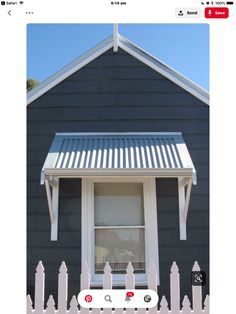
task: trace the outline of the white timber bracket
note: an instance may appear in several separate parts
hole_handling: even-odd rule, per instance
[[[58,214],[59,194],[59,178],[57,177],[46,177],[45,180],[45,185],[48,203],[51,225],[51,241],[57,241],[58,239]]]
[[[113,51],[116,52],[118,51],[118,24],[114,24],[113,27]]]
[[[192,179],[191,177],[189,178],[178,178],[178,187],[179,207],[179,226],[180,236],[180,240],[186,240],[187,238],[186,226],[188,211],[189,207],[190,197],[192,185]]]

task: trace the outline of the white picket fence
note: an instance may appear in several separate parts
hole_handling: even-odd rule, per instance
[[[35,280],[35,287],[34,310],[32,306],[33,305],[30,295],[27,296],[27,314],[149,314],[209,314],[209,296],[207,296],[204,302],[204,306],[202,306],[202,286],[192,286],[192,306],[189,299],[185,294],[181,307],[180,304],[180,279],[179,270],[176,262],[173,262],[170,275],[170,307],[164,295],[162,298],[159,309],[157,306],[148,310],[144,309],[126,309],[128,310],[120,309],[111,310],[113,309],[92,309],[78,308],[78,304],[76,296],[73,296],[70,302],[69,309],[67,307],[68,285],[68,276],[66,264],[62,262],[59,272],[58,279],[58,310],[55,309],[55,303],[52,295],[48,298],[46,309],[44,309],[44,300],[45,278],[44,268],[42,262],[40,261],[36,269]],[[135,289],[135,274],[132,266],[129,262],[126,273],[124,285],[126,289]],[[86,263],[82,266],[81,283],[81,290],[90,288],[90,272]],[[154,265],[149,266],[148,279],[148,288],[157,291],[157,276]],[[103,284],[103,289],[112,289],[112,278],[111,269],[108,263],[107,263],[104,269]],[[196,261],[193,266],[193,271],[198,271],[201,269]]]

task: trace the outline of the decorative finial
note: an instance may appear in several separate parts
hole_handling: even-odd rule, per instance
[[[118,51],[118,24],[113,24],[113,51],[116,52]]]

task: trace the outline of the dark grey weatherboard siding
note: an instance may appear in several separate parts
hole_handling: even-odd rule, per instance
[[[46,268],[47,276],[51,276],[51,287],[57,287],[57,274],[59,263],[66,257],[70,260],[69,275],[73,272],[74,285],[70,289],[69,293],[77,293],[79,284],[80,263],[79,226],[64,231],[59,224],[59,241],[55,243],[50,242],[50,223],[46,198],[45,187],[40,185],[40,172],[54,136],[55,132],[182,132],[197,172],[198,181],[192,190],[187,227],[188,241],[180,241],[178,231],[178,216],[176,182],[172,180],[157,180],[159,241],[160,249],[161,293],[169,295],[169,269],[172,261],[176,260],[180,267],[183,293],[190,293],[190,277],[192,264],[196,258],[204,270],[208,271],[208,169],[209,125],[208,121],[209,107],[193,96],[120,49],[117,54],[110,50],[77,72],[36,100],[28,106],[28,248],[28,282],[29,290],[33,290],[34,273],[38,260],[42,260],[45,265],[50,265]],[[70,218],[71,208],[68,204],[68,209],[60,209],[59,220],[63,221]],[[67,241],[69,234],[62,238],[66,232],[71,232],[73,243],[77,243],[74,248],[69,248],[60,241]],[[80,194],[78,194],[78,204],[80,204]],[[204,288],[204,293],[208,291],[208,286]]]
[[[35,267],[40,259],[42,260],[44,265],[46,276],[46,287],[45,292],[47,297],[51,294],[56,297],[57,295],[57,278],[61,261],[65,261],[68,269],[69,277],[69,296],[72,297],[72,293],[74,294],[79,292],[79,288],[78,283],[80,275],[81,254],[81,179],[60,179],[59,200],[59,224],[58,224],[60,232],[57,242],[50,241],[50,223],[47,211],[41,211],[41,209],[46,209],[48,204],[34,200],[33,205],[29,199],[28,206],[29,210],[28,223],[28,269],[28,291],[33,297],[34,293],[34,277]]]

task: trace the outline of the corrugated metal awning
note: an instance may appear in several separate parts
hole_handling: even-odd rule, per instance
[[[165,176],[191,176],[194,184],[196,184],[196,174],[194,166],[181,133],[57,133],[55,136],[43,167],[41,177],[41,182],[43,185],[45,176],[55,175],[59,176],[108,175],[142,175]]]

